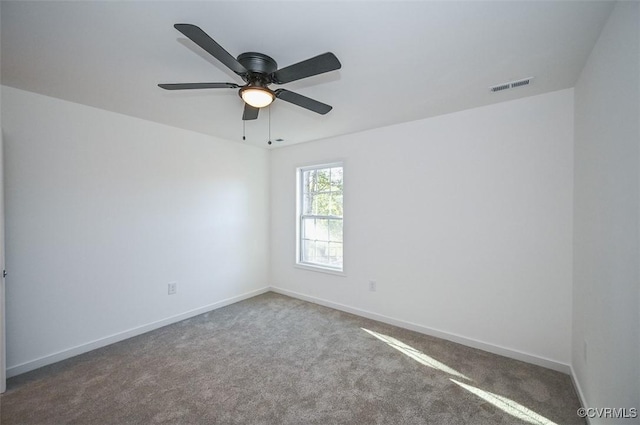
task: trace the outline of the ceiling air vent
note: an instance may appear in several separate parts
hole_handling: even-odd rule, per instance
[[[490,88],[491,91],[494,92],[505,90],[510,88],[510,84],[502,84],[500,85],[499,85],[491,87]]]
[[[525,86],[531,84],[533,77],[523,79],[506,83],[504,83],[489,87],[490,92],[496,92],[514,88]]]

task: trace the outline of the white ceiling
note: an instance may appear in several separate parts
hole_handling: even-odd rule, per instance
[[[242,138],[242,102],[236,91],[228,89],[169,92],[156,87],[159,82],[242,82],[238,77],[173,28],[174,23],[191,23],[199,26],[234,56],[247,51],[259,51],[272,57],[283,67],[331,50],[340,59],[343,69],[282,86],[335,107],[325,117],[277,99],[271,108],[271,139],[285,139],[273,146],[309,141],[428,117],[565,88],[572,88],[611,10],[612,2],[578,1],[474,1],[470,2],[384,1],[253,1],[235,1],[23,2],[1,1],[1,84],[240,142]],[[246,122],[247,142],[266,147],[268,135],[268,114],[263,109],[258,120]],[[490,94],[488,86],[532,76],[536,78],[531,86]]]

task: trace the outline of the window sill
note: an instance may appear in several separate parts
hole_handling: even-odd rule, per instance
[[[301,263],[295,263],[294,267],[305,270],[330,274],[339,276],[346,277],[346,273],[344,271],[313,265]]]

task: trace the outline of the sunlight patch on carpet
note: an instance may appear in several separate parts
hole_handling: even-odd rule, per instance
[[[541,415],[510,399],[457,381],[450,378],[451,381],[495,406],[510,415],[529,423],[537,425],[558,425]]]
[[[360,328],[363,330],[378,339],[386,343],[391,347],[399,351],[422,364],[460,378],[472,381],[471,379],[443,363],[438,361],[418,350],[392,337],[382,334],[364,328]]]

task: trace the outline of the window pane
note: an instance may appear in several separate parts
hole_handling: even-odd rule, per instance
[[[329,215],[341,217],[343,216],[343,196],[341,192],[337,193],[333,193],[329,194],[330,201],[329,202]]]
[[[328,241],[329,239],[329,220],[325,219],[318,219],[316,222],[316,226],[317,238],[315,239],[322,241]]]
[[[306,217],[302,219],[301,234],[302,239],[325,241],[329,241],[329,220],[312,217]]]
[[[336,168],[331,168],[331,190],[334,191],[342,191],[343,189],[343,171],[342,167],[334,167]]]
[[[331,243],[331,241],[328,245],[329,250],[328,261],[328,265],[338,266],[342,266],[343,256],[342,243]]]
[[[343,238],[343,231],[342,220],[329,220],[329,241],[334,242],[342,242]]]
[[[304,193],[315,192],[316,190],[316,170],[308,170],[310,171],[305,171],[303,174],[303,191]]]
[[[304,220],[303,218],[302,229],[302,233],[301,237],[304,239],[316,239],[316,233],[315,228],[316,230],[315,219],[313,218],[305,218]]]
[[[341,247],[336,252],[336,247],[332,247],[333,259],[333,264],[330,261],[330,253],[329,242],[308,240],[303,240],[302,258],[300,259],[304,262],[307,262],[325,265],[335,265],[337,255],[341,256]]]
[[[316,191],[320,192],[325,191],[329,191],[331,184],[330,169],[318,169],[317,172],[317,184]]]
[[[302,214],[306,215],[314,213],[313,212],[313,206],[312,204],[313,196],[309,194],[303,194],[302,197]]]
[[[315,252],[315,258],[314,262],[322,264],[329,264],[328,257],[329,259],[329,253],[328,242],[316,241],[314,244],[316,249]]]
[[[331,206],[330,208],[331,194],[329,193],[318,193],[313,198],[313,214],[320,215],[331,215]]]
[[[315,242],[307,240],[303,240],[302,247],[302,256],[301,261],[308,262],[315,262]]]

